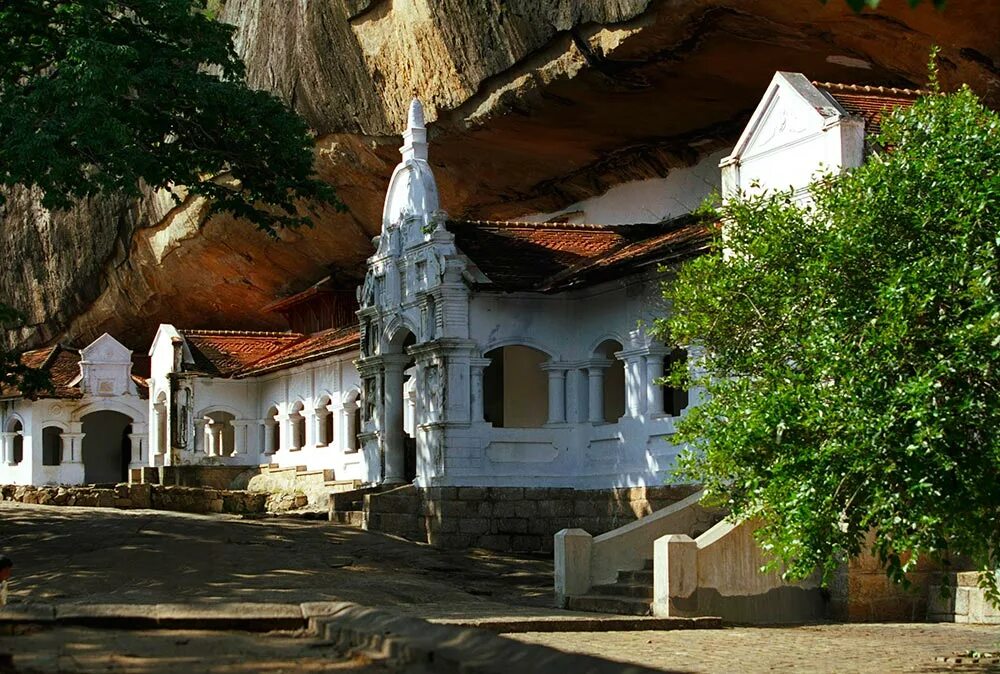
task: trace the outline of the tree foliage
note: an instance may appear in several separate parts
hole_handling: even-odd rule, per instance
[[[992,598],[998,600],[995,571],[1000,563],[1000,341],[1000,118],[965,87],[956,93],[929,95],[886,121],[879,142],[892,150],[871,156],[861,168],[814,185],[812,206],[798,206],[787,193],[735,199],[721,207],[726,236],[717,239],[712,253],[686,264],[665,291],[674,311],[656,327],[676,343],[698,343],[702,354],[691,374],[676,372],[674,378],[706,389],[711,398],[681,422],[681,437],[692,446],[681,461],[680,475],[701,482],[740,519],[759,516],[766,522],[759,539],[792,578],[803,578],[818,568],[828,575],[845,557],[861,554],[871,532],[875,553],[892,579],[903,582],[919,558],[961,554],[973,559]]]
[[[22,395],[31,398],[40,393],[51,390],[52,384],[47,372],[43,370],[26,366],[22,361],[19,353],[0,347],[0,393],[16,389]],[[0,304],[0,328],[8,330],[18,326],[23,323],[24,318],[20,313],[4,304]]]
[[[205,0],[25,0],[0,5],[0,186],[32,185],[44,192],[43,205],[57,210],[68,206],[76,199],[113,191],[139,195],[140,182],[159,189],[180,185],[211,199],[214,212],[228,211],[272,233],[275,226],[295,226],[303,223],[294,206],[296,199],[336,203],[332,189],[313,175],[313,140],[305,123],[268,92],[249,90],[244,81],[244,67],[234,48],[232,27],[213,20],[204,12]]]

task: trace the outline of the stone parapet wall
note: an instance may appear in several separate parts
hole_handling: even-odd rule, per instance
[[[422,489],[409,485],[394,490],[365,495],[366,529],[392,534],[446,548],[480,547],[492,550],[547,553],[553,552],[553,535],[564,528],[582,528],[595,535],[614,529],[676,502],[696,491],[694,486],[639,487],[598,490],[577,490],[569,488],[467,487],[435,487]]]
[[[0,485],[0,500],[42,505],[100,507],[127,509],[148,509],[206,514],[210,513],[251,514],[266,512],[267,494],[238,491],[144,484],[119,484],[113,487],[80,487],[46,486],[40,487],[13,485]]]
[[[153,484],[209,488],[223,490],[244,490],[252,478],[261,472],[259,466],[233,465],[179,465],[175,466],[147,467],[130,470],[131,482],[140,482]]]

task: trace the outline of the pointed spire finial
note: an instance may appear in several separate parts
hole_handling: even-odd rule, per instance
[[[408,129],[420,128],[424,128],[424,113],[422,105],[418,99],[415,96],[410,103],[408,117]]]

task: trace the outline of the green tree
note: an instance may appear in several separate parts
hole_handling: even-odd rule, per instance
[[[26,397],[33,397],[51,389],[52,384],[47,372],[43,370],[26,366],[22,361],[19,353],[6,349],[0,348],[0,395],[16,390]],[[0,303],[0,328],[7,330],[20,326],[24,319],[20,313]]]
[[[297,200],[337,204],[331,188],[313,175],[313,139],[305,123],[271,94],[246,87],[243,67],[233,45],[233,28],[212,19],[205,13],[205,0],[25,0],[0,5],[0,186],[22,185],[40,188],[44,206],[60,210],[80,198],[114,192],[138,195],[141,184],[158,189],[184,185],[188,192],[210,197],[212,212],[230,212],[273,234],[275,226],[295,226],[306,222],[294,207]]]
[[[981,584],[998,600],[995,570],[1000,564],[1000,353],[1000,118],[965,88],[951,95],[929,95],[886,121],[879,145],[892,150],[872,156],[861,168],[813,185],[814,204],[803,209],[787,193],[735,199],[721,207],[725,237],[719,236],[711,253],[685,265],[664,292],[674,311],[656,327],[676,343],[701,345],[692,374],[673,373],[676,380],[705,388],[711,397],[681,422],[681,438],[691,445],[680,463],[680,475],[700,482],[739,519],[761,516],[765,524],[759,540],[791,578],[802,578],[819,568],[827,577],[844,558],[862,553],[868,532],[874,532],[874,551],[892,579],[903,583],[919,557],[941,558],[954,553],[970,557],[981,571]]]

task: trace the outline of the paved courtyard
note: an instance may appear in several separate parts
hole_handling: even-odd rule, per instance
[[[147,511],[47,507],[0,503],[0,549],[15,560],[11,603],[32,602],[106,604],[349,601],[433,619],[496,618],[551,614],[551,560],[478,551],[444,551],[378,534],[322,522],[207,516]],[[935,664],[934,657],[965,649],[1000,650],[1000,626],[932,625],[828,625],[785,628],[735,628],[719,630],[509,634],[509,638],[651,667],[696,672],[877,672],[990,671],[982,668],[956,668]],[[190,671],[194,660],[202,671],[383,671],[380,665],[345,657],[314,639],[288,633],[252,634],[233,632],[133,632],[63,627],[0,637],[0,653],[15,653],[18,671]]]
[[[650,667],[716,674],[772,672],[800,672],[880,674],[890,672],[1000,672],[1000,667],[960,666],[934,662],[937,656],[948,656],[959,650],[973,649],[995,651],[1000,650],[1000,626],[967,626],[951,624],[826,624],[794,627],[760,628],[737,627],[724,629],[656,632],[559,633],[529,633],[508,635],[518,640]]]

